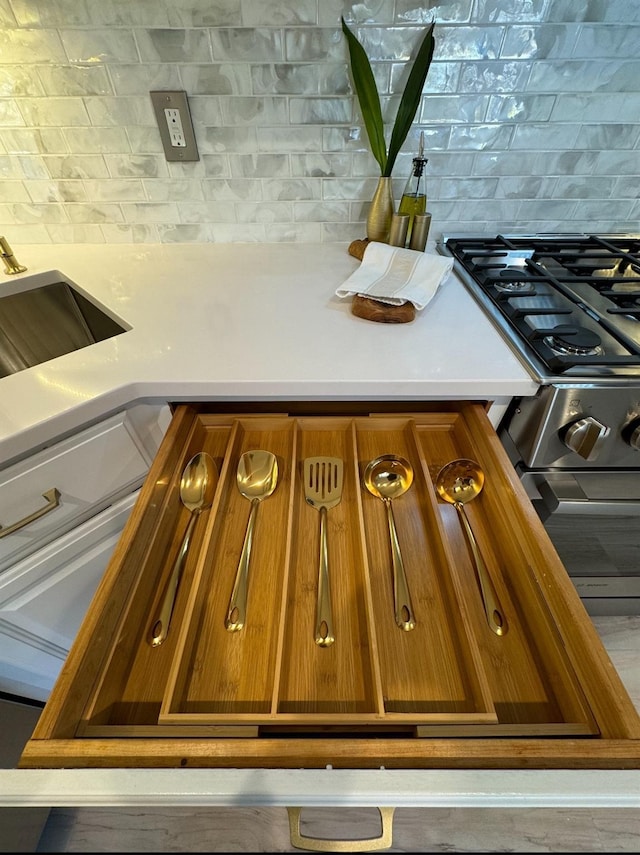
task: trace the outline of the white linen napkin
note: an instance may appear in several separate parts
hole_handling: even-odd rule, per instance
[[[337,296],[344,298],[358,294],[392,305],[400,305],[407,301],[412,302],[418,311],[422,310],[434,296],[439,286],[453,268],[453,258],[412,250],[373,241],[367,244],[361,264],[335,292]]]

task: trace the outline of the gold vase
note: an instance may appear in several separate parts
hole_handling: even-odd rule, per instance
[[[388,242],[391,222],[394,211],[391,177],[380,176],[376,190],[372,199],[367,218],[366,227],[367,238],[371,241]]]

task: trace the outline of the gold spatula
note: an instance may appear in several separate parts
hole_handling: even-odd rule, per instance
[[[329,576],[327,533],[327,510],[336,506],[341,500],[343,485],[343,461],[338,458],[321,456],[305,458],[303,468],[305,501],[320,512],[320,542],[316,622],[314,638],[317,645],[324,647],[332,645],[335,640],[332,617]]]

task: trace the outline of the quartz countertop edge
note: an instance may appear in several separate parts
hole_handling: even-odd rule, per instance
[[[0,292],[28,285],[38,273],[48,280],[64,279],[126,326],[127,332],[0,379],[0,463],[4,463],[104,415],[138,401],[395,400],[488,400],[535,394],[538,385],[454,272],[443,281],[433,299],[409,324],[379,324],[352,315],[349,300],[336,297],[335,291],[361,263],[348,254],[348,244],[250,243],[16,245],[13,251],[28,271],[17,276],[0,275]]]

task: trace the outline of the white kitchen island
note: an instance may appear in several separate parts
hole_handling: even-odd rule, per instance
[[[377,324],[352,316],[348,301],[335,297],[335,290],[359,264],[344,245],[182,244],[178,245],[32,246],[14,248],[28,272],[4,281],[57,271],[130,328],[123,334],[0,380],[0,459],[2,467],[133,404],[190,401],[362,401],[481,400],[490,402],[489,414],[495,426],[512,396],[533,395],[538,386],[455,275],[448,276],[430,304],[409,324]],[[127,805],[421,806],[426,807],[640,807],[640,771],[596,771],[338,770],[284,769],[171,770],[117,769],[4,770],[0,772],[0,806]]]

